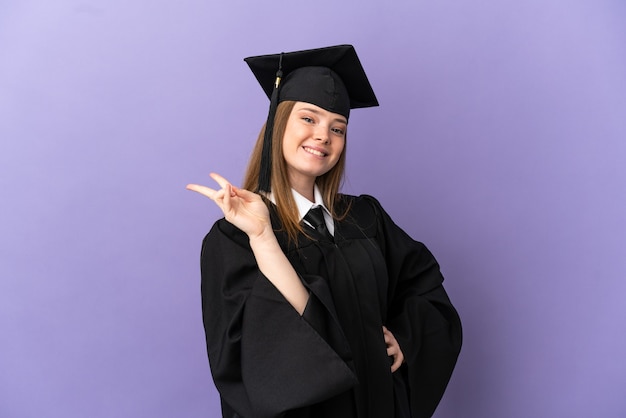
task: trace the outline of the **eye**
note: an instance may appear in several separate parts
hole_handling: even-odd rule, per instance
[[[336,133],[335,134],[343,136],[345,134],[345,130],[342,128],[331,128],[332,132]]]
[[[314,120],[311,118],[307,116],[303,116],[305,117],[300,118],[307,123],[314,123]]]

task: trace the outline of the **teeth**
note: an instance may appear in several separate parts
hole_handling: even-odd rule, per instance
[[[309,153],[310,153],[317,156],[324,157],[325,155],[325,154],[316,150],[307,147],[303,148]]]

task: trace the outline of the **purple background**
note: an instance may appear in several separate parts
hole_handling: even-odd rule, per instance
[[[201,239],[220,214],[210,201],[184,190],[186,182],[210,183],[207,173],[214,170],[239,184],[254,139],[265,117],[268,103],[242,60],[245,56],[344,43],[355,44],[382,107],[352,112],[345,192],[373,194],[412,236],[427,243],[441,263],[449,293],[464,319],[465,346],[437,418],[626,417],[626,302],[626,24],[626,6],[622,0],[528,0],[523,2],[383,1],[305,2],[113,0],[73,1],[4,0],[0,6],[0,414],[9,418],[44,417],[218,417],[218,398],[211,381],[205,351],[199,299],[199,253]]]

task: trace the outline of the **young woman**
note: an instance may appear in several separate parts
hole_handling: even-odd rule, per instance
[[[203,315],[211,372],[221,396],[223,417],[233,418],[295,417],[350,418],[430,417],[439,403],[456,362],[461,344],[461,323],[443,288],[438,264],[424,245],[413,240],[396,225],[372,196],[349,196],[338,193],[345,165],[347,129],[350,108],[374,106],[378,103],[352,46],[340,46],[245,59],[271,100],[269,117],[252,154],[243,188],[236,187],[218,174],[210,174],[220,187],[216,189],[192,184],[186,187],[212,199],[222,210],[225,218],[217,221],[204,240],[201,255]]]

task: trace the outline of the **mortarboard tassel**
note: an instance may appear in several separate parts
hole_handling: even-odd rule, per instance
[[[271,190],[272,153],[272,141],[274,121],[277,107],[278,105],[278,96],[279,88],[282,76],[282,60],[283,54],[281,53],[279,61],[279,67],[276,74],[276,78],[270,101],[270,106],[264,136],[264,141],[262,150],[260,171],[259,176],[259,191],[269,193]]]

